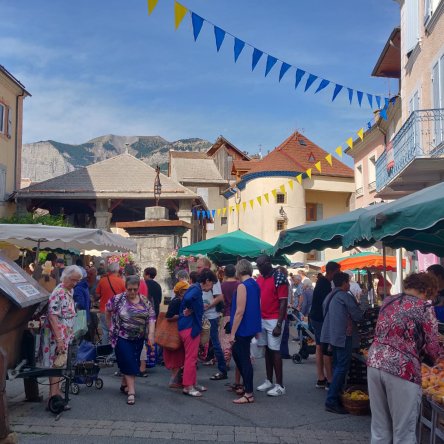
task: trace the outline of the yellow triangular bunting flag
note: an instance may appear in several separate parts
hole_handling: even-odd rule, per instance
[[[286,191],[285,189],[285,186],[283,185],[280,186],[280,190],[284,195]]]
[[[223,207],[225,208],[222,208],[222,216],[224,217],[226,213],[227,209],[227,207]]]
[[[176,1],[175,2],[175,29],[177,30],[188,11],[188,9],[184,6]]]
[[[332,165],[332,155],[330,154],[328,154],[325,158],[329,164],[331,167]]]
[[[152,13],[156,6],[158,2],[158,0],[148,0],[148,15],[150,15]]]
[[[258,195],[257,200],[260,206],[262,205],[262,198],[263,197],[259,196]]]
[[[254,207],[254,201],[252,198],[249,202],[251,207],[252,210]]]
[[[319,160],[316,164],[315,162],[315,166],[318,171],[321,172],[321,163]]]
[[[357,133],[357,134],[361,140],[363,140],[364,134],[364,129],[362,128],[358,130]]]
[[[271,192],[274,198],[276,199],[277,193],[276,189],[273,189]]]
[[[240,208],[240,204],[236,204],[236,211],[239,212]]]
[[[296,178],[300,185],[301,184],[302,186],[302,174],[300,174],[296,176]]]
[[[347,144],[350,148],[351,150],[353,147],[353,139],[351,136],[346,142]]]
[[[270,194],[266,193],[265,192],[264,197],[267,202],[268,204],[269,202],[269,195]]]
[[[217,208],[217,217],[220,217],[221,211],[220,207],[218,210]]]
[[[312,174],[312,169],[310,168],[306,170],[307,177],[308,176],[311,180]]]
[[[231,213],[234,209],[234,207],[233,206],[229,206],[229,210]]]
[[[248,203],[244,202],[242,204],[244,212],[246,210],[247,204]]]
[[[293,190],[293,180],[289,180],[288,183],[291,190]]]
[[[335,150],[335,152],[339,155],[337,156],[342,157],[342,146],[338,146]]]

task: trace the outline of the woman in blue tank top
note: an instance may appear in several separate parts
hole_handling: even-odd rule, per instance
[[[231,334],[230,341],[232,344],[232,351],[233,357],[243,379],[245,391],[242,397],[233,401],[234,403],[239,404],[254,403],[253,386],[253,369],[250,357],[250,344],[253,337],[261,331],[260,290],[259,286],[252,277],[253,268],[250,262],[245,259],[241,259],[236,266],[236,273],[241,282],[233,296],[231,310],[230,325],[231,323]]]

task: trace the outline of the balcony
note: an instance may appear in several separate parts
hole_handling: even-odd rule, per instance
[[[356,189],[355,193],[355,197],[359,197],[363,196],[364,192],[364,191],[363,187],[360,187]]]
[[[368,188],[369,192],[372,192],[376,190],[376,181],[373,181],[369,183]]]
[[[394,199],[406,195],[423,188],[444,181],[444,109],[432,109],[430,110],[420,110],[412,112],[407,120],[395,136],[392,143],[376,161],[376,186],[377,196],[386,199]]]

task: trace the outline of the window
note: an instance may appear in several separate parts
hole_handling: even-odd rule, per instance
[[[444,108],[444,56],[443,54],[433,67],[432,70],[432,87],[433,101],[432,101],[434,109],[440,109]],[[434,145],[436,146],[444,141],[444,122],[442,118],[438,118],[435,122],[434,135]]]
[[[282,219],[283,220],[277,220],[276,226],[276,230],[279,231],[285,230],[286,228],[286,224],[287,224],[286,220]]]
[[[419,38],[419,4],[418,0],[405,0],[404,9],[405,7],[405,26],[406,30],[405,35],[406,35],[405,42],[405,52],[408,56],[417,45]]]
[[[6,168],[4,165],[0,165],[0,201],[4,201],[6,196]]]
[[[221,225],[227,225],[228,221],[228,218],[225,216],[226,217],[222,216],[221,219]]]
[[[376,155],[372,155],[374,156],[369,157],[368,164],[368,173],[369,191],[374,191],[376,187]]]
[[[306,203],[306,220],[307,222],[316,221],[317,219],[317,208],[318,208],[317,204],[313,203]]]
[[[277,193],[276,196],[276,203],[278,203],[282,204],[286,203],[286,194],[282,193]]]
[[[4,133],[5,131],[5,123],[6,107],[2,104],[0,102],[0,133]]]

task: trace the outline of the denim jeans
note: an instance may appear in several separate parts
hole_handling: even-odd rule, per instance
[[[108,345],[109,343],[109,331],[108,327],[106,323],[106,317],[105,313],[100,313],[99,316],[100,325],[102,333],[101,342],[102,345]]]
[[[251,362],[250,353],[250,346],[253,336],[249,336],[245,337],[236,336],[235,341],[232,348],[233,358],[241,374],[243,381],[246,393],[253,393],[253,367]]]
[[[221,346],[219,339],[219,318],[209,320],[210,324],[210,338],[213,346],[214,354],[217,360],[218,368],[221,373],[226,374],[227,370],[225,358]]]
[[[342,389],[350,366],[352,354],[352,339],[351,335],[346,337],[345,347],[340,347],[332,346],[333,350],[333,377],[328,392],[326,400],[326,406],[335,406],[341,404],[340,398]]]

